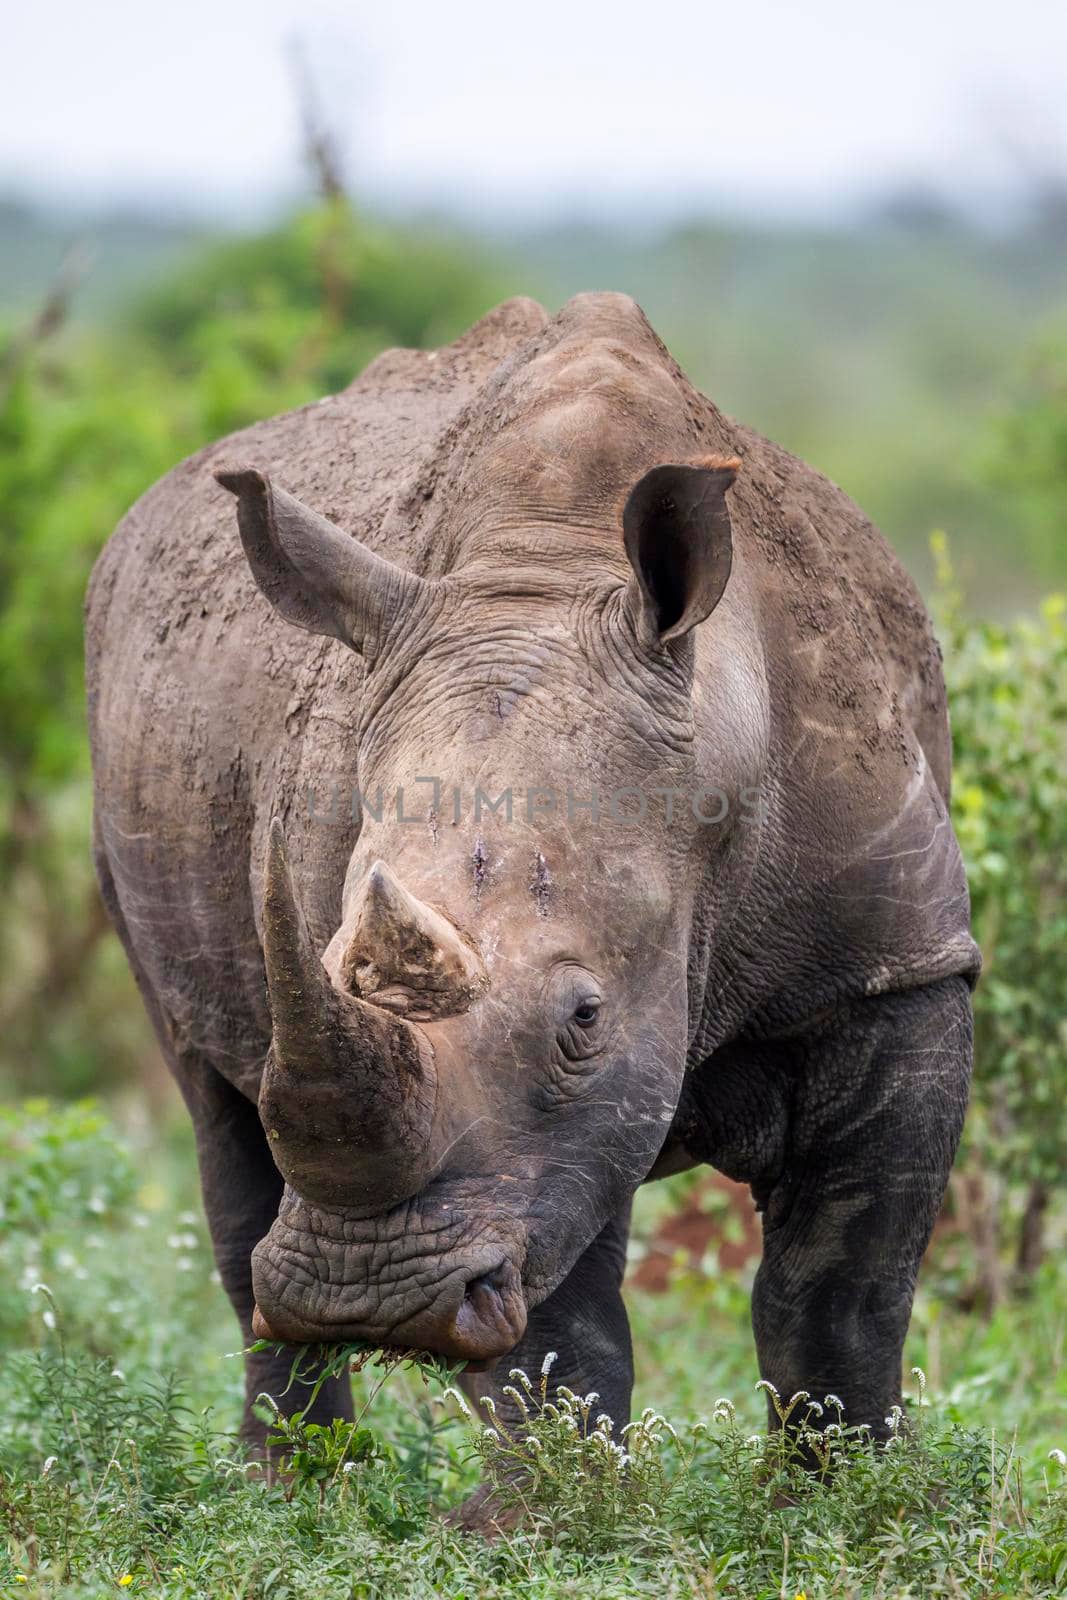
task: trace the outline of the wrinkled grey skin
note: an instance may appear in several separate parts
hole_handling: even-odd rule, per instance
[[[878,1429],[899,1395],[901,1353],[918,1265],[941,1199],[965,1110],[970,1060],[970,985],[977,971],[963,871],[948,817],[949,737],[939,654],[917,593],[878,534],[837,488],[694,392],[631,300],[587,294],[550,319],[530,301],[510,301],[442,351],[388,351],[342,394],[253,427],[181,464],[133,508],[98,561],[87,605],[97,869],[109,909],[195,1124],[207,1210],[222,1278],[242,1323],[294,1341],[358,1337],[472,1357],[471,1388],[500,1395],[509,1368],[559,1352],[554,1377],[599,1396],[618,1423],[627,1417],[633,1367],[620,1289],[631,1196],[644,1178],[705,1161],[752,1186],[766,1231],[753,1308],[761,1371],[783,1391],[837,1392],[852,1419]],[[319,957],[355,916],[376,860],[421,904],[437,908],[483,963],[488,987],[444,1014],[412,1022],[408,998],[351,999],[299,1049],[303,976],[300,928],[324,984]],[[525,810],[528,792],[625,788],[725,793],[728,815],[712,825],[658,798],[638,824]],[[252,468],[395,567],[334,581],[335,545],[291,548],[266,518],[263,481],[233,468]],[[285,1386],[289,1356],[250,1359],[249,1392]],[[349,817],[352,783],[388,797],[382,820]],[[510,786],[513,820],[472,804]],[[327,1384],[317,1413],[347,1415],[347,1395]],[[438,808],[418,776],[442,779]]]

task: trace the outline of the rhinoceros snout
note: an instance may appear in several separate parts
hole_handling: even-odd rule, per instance
[[[483,1260],[462,1268],[453,1265],[435,1295],[421,1308],[407,1315],[386,1297],[369,1316],[356,1310],[349,1321],[337,1305],[319,1317],[308,1314],[303,1296],[293,1297],[284,1281],[261,1269],[252,1321],[253,1336],[291,1343],[327,1343],[363,1340],[379,1345],[417,1350],[476,1365],[486,1364],[511,1351],[525,1334],[528,1308],[519,1270],[510,1259],[503,1259],[486,1270]]]

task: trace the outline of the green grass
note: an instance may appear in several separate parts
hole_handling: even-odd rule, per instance
[[[1067,1594],[1067,1473],[1048,1452],[1067,1445],[1067,1385],[1061,1360],[1067,1329],[1067,1268],[1058,1249],[1029,1297],[987,1323],[953,1309],[958,1246],[948,1241],[927,1267],[906,1359],[931,1373],[921,1406],[918,1379],[910,1379],[910,1422],[886,1451],[844,1430],[831,1441],[825,1474],[805,1472],[779,1436],[766,1436],[747,1316],[747,1282],[695,1268],[679,1273],[666,1294],[630,1294],[639,1372],[635,1424],[623,1438],[598,1421],[598,1408],[533,1374],[515,1380],[529,1407],[536,1445],[492,1431],[489,1417],[468,1421],[437,1375],[368,1364],[354,1378],[358,1415],[355,1427],[282,1429],[293,1471],[270,1484],[246,1461],[233,1440],[242,1386],[236,1329],[212,1268],[184,1124],[162,1134],[134,1118],[120,1132],[96,1110],[36,1106],[0,1112],[0,1367],[0,1595],[92,1597],[116,1594],[330,1600],[351,1596],[797,1596],[1050,1596]],[[528,1509],[525,1522],[493,1545],[454,1531],[443,1519],[483,1471]],[[676,1191],[662,1185],[639,1200],[638,1238]],[[509,1488],[517,1455],[528,1464],[520,1492]]]

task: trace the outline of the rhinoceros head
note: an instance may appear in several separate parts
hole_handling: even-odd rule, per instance
[[[248,468],[218,474],[236,497],[244,550],[260,588],[289,622],[342,639],[365,658],[362,719],[354,731],[361,791],[389,795],[420,774],[438,782],[424,825],[399,820],[392,806],[365,817],[346,875],[341,923],[322,954],[313,947],[280,823],[272,824],[264,877],[262,935],[274,1034],[259,1110],[286,1188],[278,1220],[253,1257],[259,1329],[293,1341],[361,1337],[482,1362],[508,1352],[523,1335],[528,1310],[548,1295],[649,1171],[668,1133],[682,1085],[689,1020],[686,958],[693,914],[691,789],[695,780],[691,630],[717,606],[731,569],[727,492],[740,463],[716,458],[651,467],[618,498],[604,557],[460,561],[439,576],[419,577],[386,561]]]

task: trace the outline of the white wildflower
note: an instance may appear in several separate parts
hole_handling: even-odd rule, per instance
[[[1062,1468],[1067,1469],[1067,1454],[1062,1449],[1054,1448],[1049,1453],[1048,1458],[1053,1461]]]
[[[56,1320],[55,1313],[50,1309],[46,1309],[42,1314],[42,1321],[47,1329],[54,1332],[56,1325]]]
[[[553,1366],[557,1359],[557,1352],[551,1351],[545,1355],[541,1365],[541,1374],[542,1378],[547,1378]]]
[[[468,1418],[471,1418],[473,1414],[463,1394],[455,1386],[448,1386],[444,1391],[442,1398],[451,1398],[455,1400],[463,1415]]]
[[[57,1455],[50,1455],[45,1461],[43,1465],[41,1476],[46,1477],[52,1468],[58,1461]]]

